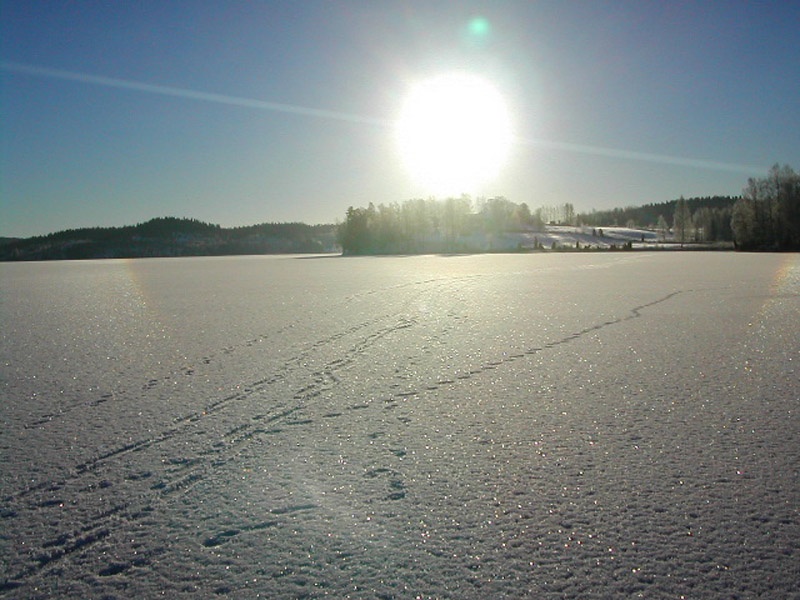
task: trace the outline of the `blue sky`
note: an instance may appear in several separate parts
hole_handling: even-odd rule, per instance
[[[401,201],[430,194],[402,168],[391,128],[411,85],[439,73],[464,69],[489,81],[502,93],[512,113],[515,144],[500,174],[471,192],[475,196],[502,196],[533,207],[572,202],[578,211],[665,201],[680,196],[738,194],[750,176],[762,176],[775,161],[800,169],[800,4],[792,2],[391,2],[387,1],[331,2],[47,2],[2,0],[0,18],[0,236],[29,236],[73,227],[133,224],[158,216],[187,216],[232,227],[268,221],[335,222],[349,205]],[[479,15],[490,25],[481,39],[466,34],[470,21]]]

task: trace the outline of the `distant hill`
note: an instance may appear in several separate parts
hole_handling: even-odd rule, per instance
[[[190,218],[160,217],[132,226],[71,229],[29,238],[0,238],[0,261],[60,260],[75,259],[157,257],[340,252],[336,233],[342,234],[341,225],[309,225],[302,223],[266,223],[250,226],[227,228]],[[671,228],[677,199],[661,203],[576,214],[573,221],[589,227],[629,227],[656,230],[661,216]],[[730,231],[731,210],[738,197],[714,196],[686,199],[690,212],[703,218],[699,223],[707,241],[732,239]],[[533,218],[525,205],[515,205],[501,198],[489,201],[480,214],[471,218],[498,216],[486,206],[507,206],[517,209],[524,207],[529,220]],[[539,223],[532,231],[543,231],[543,224]],[[349,212],[344,227],[350,223],[352,216]],[[464,215],[464,223],[470,224],[469,215]],[[366,209],[362,209],[368,217],[371,213]]]
[[[21,239],[0,238],[0,260],[7,261],[157,257],[260,254],[287,253],[319,253],[336,251],[336,225],[309,225],[301,223],[266,223],[244,227],[226,228],[194,219],[170,217],[160,217],[136,225],[119,227],[100,227],[65,230],[47,235]]]

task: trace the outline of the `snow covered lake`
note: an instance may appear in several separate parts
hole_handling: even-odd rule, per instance
[[[800,256],[725,253],[623,253],[392,257],[242,257],[1,264],[0,419],[0,597],[15,598],[267,597],[272,598],[797,598],[800,587]]]

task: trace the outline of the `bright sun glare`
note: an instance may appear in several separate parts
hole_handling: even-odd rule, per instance
[[[474,192],[476,187],[496,176],[507,157],[511,141],[511,125],[508,111],[502,97],[494,87],[479,77],[465,73],[453,73],[432,78],[421,82],[411,90],[403,106],[397,125],[396,134],[401,156],[410,174],[434,196],[447,196]]]

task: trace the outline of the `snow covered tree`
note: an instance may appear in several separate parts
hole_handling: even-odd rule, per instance
[[[656,226],[661,241],[665,241],[669,227],[667,222],[663,215],[659,214]]]
[[[673,230],[676,240],[679,241],[682,247],[687,240],[692,225],[691,212],[684,197],[682,196],[677,200],[673,221]]]

